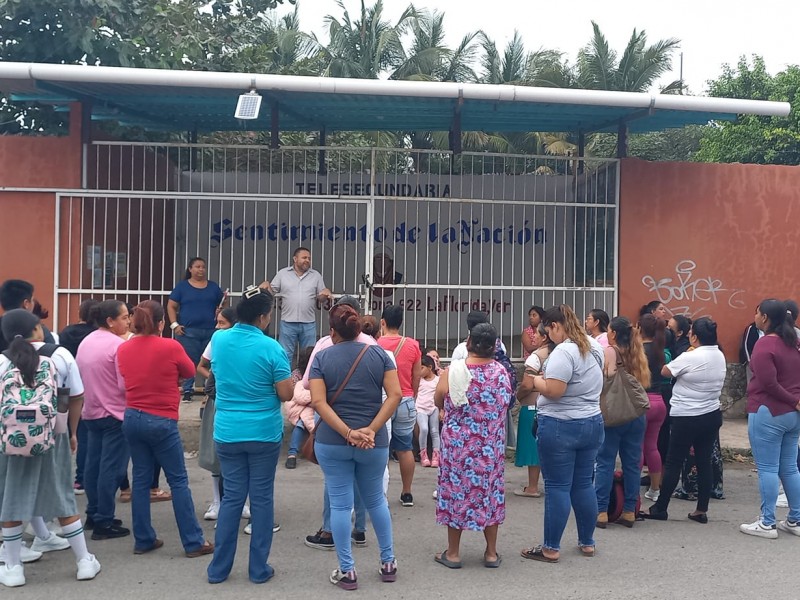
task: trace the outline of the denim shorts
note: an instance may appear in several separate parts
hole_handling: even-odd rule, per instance
[[[413,448],[413,430],[416,423],[416,418],[417,412],[414,397],[403,397],[391,420],[392,423],[390,449],[397,451],[411,451]]]

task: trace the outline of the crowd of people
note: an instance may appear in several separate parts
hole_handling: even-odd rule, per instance
[[[483,532],[485,568],[500,568],[499,529],[506,517],[506,450],[513,445],[516,466],[527,468],[527,483],[512,492],[521,498],[545,498],[542,541],[521,550],[521,557],[546,563],[559,562],[566,523],[574,512],[581,556],[596,556],[595,529],[617,524],[630,528],[647,519],[667,520],[672,497],[691,498],[697,502],[687,519],[706,525],[711,497],[722,497],[722,465],[719,456],[720,396],[726,375],[726,361],[717,341],[717,325],[712,319],[670,315],[658,300],[643,306],[636,322],[593,308],[582,322],[570,306],[531,307],[521,338],[526,361],[520,378],[487,314],[475,310],[467,315],[467,334],[443,369],[438,352],[403,334],[403,309],[389,304],[379,316],[364,315],[358,298],[345,295],[334,301],[305,248],[296,249],[291,264],[269,281],[248,287],[234,307],[226,306],[227,293],[207,277],[205,260],[193,257],[165,307],[149,299],[133,307],[119,300],[83,301],[77,322],[56,335],[44,328],[30,282],[9,279],[0,286],[0,382],[0,521],[2,528],[0,583],[10,588],[26,584],[23,565],[52,550],[73,549],[79,580],[95,579],[102,565],[86,546],[86,530],[96,542],[133,535],[133,554],[151,553],[166,545],[151,525],[150,502],[171,499],[182,551],[189,559],[209,555],[208,582],[217,585],[229,578],[234,565],[241,519],[248,519],[250,581],[263,584],[275,575],[269,560],[275,531],[275,481],[287,419],[290,426],[285,469],[296,469],[299,459],[318,463],[324,476],[321,529],[305,538],[307,547],[336,551],[338,565],[328,579],[344,590],[358,589],[358,574],[351,547],[364,546],[367,514],[377,537],[381,582],[394,582],[399,575],[388,496],[388,464],[392,457],[399,462],[401,506],[414,507],[413,483],[416,466],[438,469],[435,522],[447,530],[445,547],[432,558],[449,569],[462,569],[461,539],[464,531]],[[780,531],[800,536],[800,346],[796,303],[771,299],[761,301],[742,344],[748,367],[748,430],[759,476],[760,519],[740,526],[741,533],[775,539]],[[205,383],[198,464],[211,473],[213,501],[202,518],[216,521],[214,541],[204,539],[189,484],[178,424],[180,401],[193,401],[198,376]],[[330,334],[316,340],[315,326],[319,300],[330,300]],[[131,500],[131,524],[116,518],[116,502]],[[277,299],[281,315],[278,340],[268,334]],[[22,541],[25,521],[36,535],[30,548]],[[81,517],[75,496],[86,491],[86,515]],[[786,520],[777,520],[774,509],[782,503],[790,508]],[[163,471],[171,491],[159,490],[159,472]],[[46,526],[54,518],[60,523],[59,536]],[[641,507],[641,485],[651,506]]]

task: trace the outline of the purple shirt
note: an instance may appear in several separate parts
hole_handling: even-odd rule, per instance
[[[110,416],[123,421],[126,404],[124,381],[119,373],[117,365],[117,349],[126,341],[108,330],[98,329],[87,336],[80,345],[76,360],[84,382],[85,391],[82,418],[86,420],[94,420]]]
[[[800,400],[800,350],[796,347],[789,347],[778,336],[766,335],[756,342],[750,361],[753,376],[747,388],[747,413],[756,413],[761,405],[767,407],[773,417],[793,412]]]

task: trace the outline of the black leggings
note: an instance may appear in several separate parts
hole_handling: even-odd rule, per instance
[[[671,416],[671,428],[668,455],[664,466],[662,485],[659,498],[655,505],[658,512],[667,511],[672,494],[677,486],[684,460],[689,454],[690,447],[694,447],[698,484],[697,511],[707,513],[712,485],[712,455],[714,443],[722,424],[722,415],[718,409],[713,412],[698,416]]]

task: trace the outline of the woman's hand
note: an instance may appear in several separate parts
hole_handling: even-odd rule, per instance
[[[70,438],[70,444],[71,452],[72,454],[76,454],[78,443],[77,436],[75,435],[71,435]]]
[[[362,449],[370,449],[375,447],[375,432],[369,428],[360,428],[362,429],[351,430],[351,431],[347,439],[348,443]]]
[[[172,330],[175,336],[183,336],[185,333],[185,328],[181,325],[179,325]]]
[[[800,411],[800,400],[796,406],[795,405],[795,410],[798,411]]]

